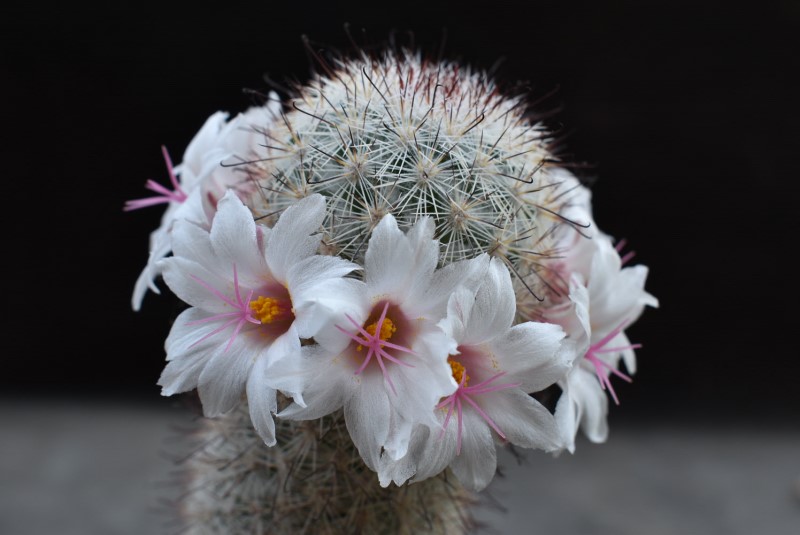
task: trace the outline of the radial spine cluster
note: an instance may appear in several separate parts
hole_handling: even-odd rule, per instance
[[[558,214],[566,199],[563,185],[549,173],[549,165],[558,161],[548,148],[554,138],[542,124],[529,122],[524,98],[504,96],[488,76],[455,63],[423,61],[418,55],[409,54],[373,59],[365,55],[358,60],[341,61],[303,87],[271,129],[265,131],[263,153],[245,164],[249,175],[260,185],[251,203],[253,212],[270,224],[284,208],[315,191],[328,197],[328,214],[324,223],[326,252],[359,261],[372,229],[385,214],[393,214],[404,231],[422,216],[434,217],[437,238],[442,245],[440,265],[488,253],[502,259],[516,276],[516,287],[539,301],[545,296],[540,260],[553,254],[549,236],[555,226],[567,221]]]

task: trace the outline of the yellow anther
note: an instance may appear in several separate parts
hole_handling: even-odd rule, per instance
[[[385,317],[381,327],[379,336],[380,340],[389,340],[396,331],[397,328],[389,317]],[[365,327],[365,329],[370,335],[374,336],[377,330],[378,322],[375,322]],[[362,345],[358,345],[356,349],[360,352],[363,348]]]
[[[248,304],[253,311],[255,318],[259,320],[263,324],[270,323],[286,315],[288,309],[282,301],[286,301],[268,297],[261,296],[256,300],[252,301]]]
[[[453,377],[457,384],[461,385],[462,378],[464,378],[464,382],[463,386],[468,386],[470,378],[466,373],[465,367],[460,363],[452,358],[448,358],[448,362],[451,367]]]

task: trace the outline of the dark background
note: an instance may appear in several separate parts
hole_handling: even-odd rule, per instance
[[[534,98],[557,90],[541,107],[558,111],[547,121],[570,132],[564,143],[575,160],[592,164],[581,174],[594,181],[594,210],[599,228],[628,241],[638,261],[651,267],[647,289],[661,300],[660,310],[649,309],[627,332],[645,347],[638,352],[640,368],[632,385],[614,382],[623,405],[611,409],[611,419],[683,420],[697,417],[796,426],[800,403],[796,273],[798,165],[800,146],[800,2],[759,2],[740,10],[729,4],[678,0],[639,2],[492,2],[473,9],[463,2],[441,3],[394,0],[374,3],[224,2],[207,8],[196,2],[180,6],[144,1],[114,3],[113,7],[34,4],[3,7],[0,62],[0,118],[4,129],[3,156],[4,345],[0,389],[4,397],[119,399],[162,404],[156,381],[164,364],[163,343],[179,303],[168,293],[147,296],[142,311],[134,314],[129,305],[134,282],[146,260],[148,233],[158,225],[162,207],[123,214],[123,201],[144,196],[146,179],[167,180],[159,147],[166,144],[176,161],[206,118],[218,109],[238,113],[255,101],[244,89],[270,90],[264,75],[280,83],[308,78],[312,64],[301,36],[308,35],[312,49],[348,49],[351,37],[364,47],[385,42],[394,30],[397,42],[419,46],[488,70],[502,58],[494,77],[504,85],[528,81]]]

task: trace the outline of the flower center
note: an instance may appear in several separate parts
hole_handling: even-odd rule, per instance
[[[254,317],[259,320],[262,324],[268,324],[287,319],[292,316],[292,311],[291,300],[275,298],[271,297],[259,296],[258,299],[249,302],[249,306],[252,311]]]
[[[463,413],[465,406],[469,406],[505,441],[507,437],[490,416],[480,405],[479,400],[475,400],[471,396],[488,394],[498,391],[518,387],[522,383],[491,384],[508,372],[500,372],[472,386],[468,385],[470,378],[464,365],[449,356],[448,361],[451,367],[453,377],[459,385],[454,393],[443,399],[435,408],[440,409],[446,409],[447,413],[439,437],[443,436],[453,414],[457,414],[457,436],[456,455],[460,455],[464,422]],[[459,346],[463,356],[470,349]],[[486,403],[485,399],[481,403]]]
[[[408,334],[413,332],[399,308],[385,300],[375,306],[371,315],[366,319],[364,327],[349,315],[345,316],[357,332],[352,332],[339,325],[335,325],[337,329],[351,338],[356,345],[356,351],[361,352],[365,347],[367,351],[364,357],[353,354],[357,361],[363,358],[354,375],[360,375],[373,360],[377,361],[385,380],[392,392],[396,394],[396,390],[387,369],[387,364],[392,363],[407,367],[415,367],[397,357],[404,353],[413,355],[417,355],[409,346]],[[396,321],[391,320],[387,314],[391,307]],[[387,341],[398,332],[395,342]],[[369,323],[370,319],[374,318],[377,312],[377,321]]]
[[[458,385],[465,387],[469,385],[470,376],[466,374],[466,370],[464,366],[459,362],[452,358],[448,358],[448,363],[451,365],[452,375]],[[462,386],[462,380],[464,381]]]
[[[385,317],[380,326],[380,331],[377,337],[382,341],[388,341],[397,330],[397,328],[389,317]],[[365,329],[370,335],[374,337],[379,327],[378,321],[366,326]],[[358,345],[356,349],[359,351],[363,350],[363,345]],[[384,344],[380,344],[381,347],[384,347]]]

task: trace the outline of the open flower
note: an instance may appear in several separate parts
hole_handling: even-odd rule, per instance
[[[565,332],[557,325],[535,322],[513,324],[516,311],[515,297],[508,269],[498,260],[493,258],[479,287],[459,287],[449,299],[447,317],[439,323],[442,329],[456,341],[457,347],[448,357],[452,375],[458,387],[453,393],[442,398],[434,411],[436,426],[417,426],[407,455],[398,462],[384,457],[379,474],[383,486],[392,481],[399,485],[411,478],[415,481],[426,479],[450,466],[463,485],[474,490],[481,490],[492,480],[496,469],[496,442],[509,442],[521,447],[554,451],[561,446],[559,431],[552,413],[528,394],[542,390],[564,377],[575,355],[573,345],[564,340]]]
[[[630,254],[622,258],[608,236],[598,231],[590,239],[581,239],[572,244],[564,263],[564,275],[569,281],[569,299],[544,314],[549,320],[561,324],[581,349],[582,356],[565,379],[559,383],[563,392],[556,409],[556,415],[567,449],[572,452],[577,431],[580,427],[592,442],[604,442],[607,437],[608,393],[617,404],[619,401],[611,381],[612,377],[631,382],[630,376],[617,368],[622,359],[629,374],[635,373],[636,365],[634,350],[640,346],[630,342],[623,330],[637,320],[646,306],[658,307],[658,300],[643,289],[649,269],[641,265],[624,267],[624,260],[630,259]]]
[[[455,350],[455,342],[437,324],[445,314],[448,298],[459,284],[468,284],[477,278],[486,261],[472,260],[457,262],[437,270],[439,247],[433,236],[433,221],[423,217],[404,235],[391,215],[386,215],[373,230],[365,257],[365,282],[360,285],[354,308],[315,337],[317,345],[304,348],[304,358],[296,372],[275,372],[275,377],[303,377],[305,408],[294,403],[278,415],[295,419],[315,419],[343,407],[348,430],[366,464],[375,471],[382,452],[395,460],[405,455],[412,428],[418,422],[435,423],[434,408],[441,399],[452,394],[458,388],[446,358]]]
[[[172,190],[152,180],[147,181],[146,188],[158,194],[154,196],[128,201],[123,208],[127,211],[163,204],[167,205],[158,228],[151,233],[149,241],[150,248],[147,264],[135,283],[132,304],[133,310],[139,310],[147,290],[161,293],[154,281],[159,274],[157,262],[168,255],[172,249],[171,234],[174,223],[179,220],[187,220],[207,227],[213,218],[217,202],[228,188],[236,188],[244,196],[252,187],[251,182],[236,168],[236,164],[251,157],[262,131],[253,126],[268,124],[278,115],[277,105],[271,104],[265,107],[254,107],[228,121],[228,113],[217,112],[210,116],[187,147],[181,164],[174,167],[166,148],[162,149]]]
[[[319,228],[325,214],[325,201],[321,195],[313,195],[286,209],[272,229],[257,225],[249,209],[244,206],[233,191],[228,191],[220,202],[210,231],[187,221],[176,221],[172,241],[174,255],[160,262],[165,282],[174,293],[191,306],[177,318],[166,341],[168,363],[159,380],[164,396],[197,388],[207,417],[225,413],[237,405],[246,391],[252,422],[266,444],[275,444],[274,425],[271,413],[277,410],[275,389],[268,384],[267,371],[269,365],[282,359],[300,358],[301,339],[313,337],[330,316],[336,313],[340,294],[348,294],[354,281],[342,278],[359,266],[336,257],[314,255],[320,243]]]

